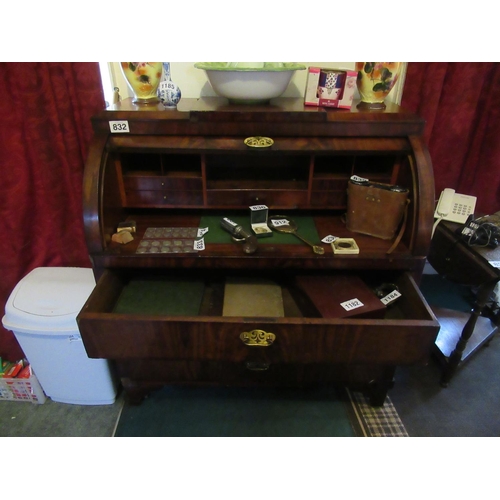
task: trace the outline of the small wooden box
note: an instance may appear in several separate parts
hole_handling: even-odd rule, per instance
[[[370,288],[358,276],[350,275],[326,276],[304,276],[296,276],[296,285],[303,296],[300,302],[307,307],[312,308],[323,318],[344,318],[348,317],[371,318],[384,318],[386,307]]]

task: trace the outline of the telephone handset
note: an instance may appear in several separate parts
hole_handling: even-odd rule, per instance
[[[434,217],[440,220],[444,220],[464,224],[467,220],[468,216],[474,213],[476,202],[476,197],[457,193],[453,189],[445,188],[441,194],[435,212]]]

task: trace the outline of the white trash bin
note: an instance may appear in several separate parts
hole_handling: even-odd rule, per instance
[[[104,405],[114,403],[118,391],[107,360],[88,358],[75,319],[95,286],[95,280],[92,270],[84,268],[42,267],[35,269],[19,282],[9,297],[2,322],[5,328],[13,332],[42,387],[46,395],[56,402],[83,405]]]

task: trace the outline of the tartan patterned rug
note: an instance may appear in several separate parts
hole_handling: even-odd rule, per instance
[[[346,389],[346,391],[351,402],[352,408],[359,427],[357,430],[363,437],[409,437],[409,436],[393,404],[388,395],[382,407],[371,407],[369,400],[362,392],[352,392]]]

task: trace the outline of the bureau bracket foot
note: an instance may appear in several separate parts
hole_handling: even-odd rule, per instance
[[[387,396],[388,390],[394,386],[394,379],[389,380],[379,380],[370,382],[370,386],[368,390],[368,395],[369,401],[371,406],[376,407],[383,406]]]
[[[121,381],[127,400],[130,404],[136,406],[141,404],[144,399],[148,397],[148,396],[153,390],[160,389],[162,385],[155,384],[154,386],[149,384],[145,385],[139,384],[129,379],[123,378]]]

